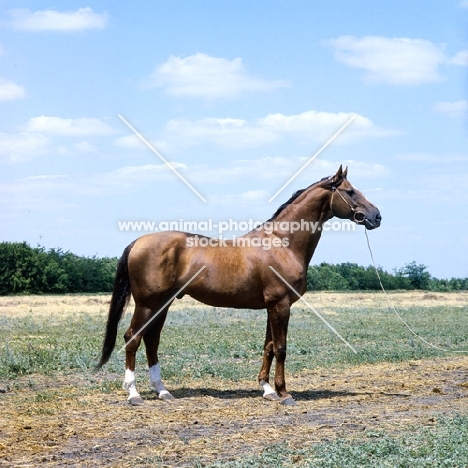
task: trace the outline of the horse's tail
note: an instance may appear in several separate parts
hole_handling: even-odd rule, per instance
[[[98,369],[102,367],[109,359],[115,346],[118,328],[118,324],[129,301],[131,292],[130,279],[128,269],[128,257],[133,244],[132,242],[124,251],[118,263],[110,306],[108,316],[105,335],[102,348],[102,352],[100,360],[96,367]]]

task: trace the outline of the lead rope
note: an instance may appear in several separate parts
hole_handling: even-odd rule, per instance
[[[468,353],[468,351],[458,350],[452,350],[435,345],[429,342],[425,339],[416,333],[407,322],[403,319],[394,306],[390,299],[390,298],[383,285],[375,262],[372,250],[370,245],[369,238],[367,233],[367,229],[365,229],[365,233],[368,247],[372,261],[374,269],[379,280],[380,286],[386,297],[388,304],[388,308],[394,312],[399,319],[413,335],[430,347],[444,352],[457,353]]]

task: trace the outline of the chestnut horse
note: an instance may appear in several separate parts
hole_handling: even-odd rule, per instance
[[[235,308],[266,309],[268,315],[262,365],[257,379],[267,400],[279,400],[284,404],[296,404],[286,389],[284,373],[287,331],[291,305],[306,291],[307,268],[321,236],[322,224],[334,217],[351,220],[370,229],[378,228],[381,221],[380,212],[347,179],[347,170],[340,167],[335,175],[326,178],[296,193],[276,211],[272,218],[252,231],[234,241],[222,241],[204,236],[174,231],[154,233],[140,237],[126,248],[118,264],[101,357],[98,368],[107,363],[115,346],[118,325],[131,294],[136,304],[130,326],[124,336],[126,343],[126,370],[123,388],[129,392],[128,402],[135,405],[144,403],[135,386],[135,359],[141,340],[145,343],[151,386],[162,400],[174,399],[161,380],[158,350],[161,332],[171,303],[185,294],[210,306]],[[276,360],[274,390],[268,382],[273,356]]]

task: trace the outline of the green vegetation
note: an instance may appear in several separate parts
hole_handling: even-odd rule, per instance
[[[82,257],[57,249],[47,250],[43,247],[31,247],[26,243],[14,243],[2,242],[0,246],[0,295],[17,294],[80,293],[108,292],[112,290],[117,258]],[[308,290],[333,290],[342,291],[365,290],[380,290],[380,284],[373,266],[363,267],[353,263],[331,264],[323,263],[316,266],[309,266],[307,277]],[[419,289],[437,291],[459,291],[468,289],[468,278],[437,279],[432,277],[425,266],[412,262],[391,273],[379,268],[379,274],[386,290],[410,290]]]
[[[221,462],[208,465],[199,463],[194,466],[210,468],[262,468],[266,466],[284,467],[297,466],[308,468],[334,468],[338,467],[355,468],[382,468],[387,467],[404,468],[408,467],[435,468],[455,468],[468,466],[468,416],[458,416],[453,418],[441,417],[435,427],[429,428],[413,427],[396,436],[390,435],[382,431],[367,431],[361,436],[356,439],[352,440],[342,438],[335,441],[319,444],[305,450],[290,449],[286,443],[273,445],[265,449],[261,454],[249,455],[235,461]]]
[[[170,311],[162,334],[160,352],[164,378],[173,384],[179,384],[184,375],[191,379],[213,377],[234,381],[245,379],[255,381],[260,366],[266,319],[264,311],[188,307],[181,310]],[[412,335],[385,307],[371,308],[360,307],[358,300],[355,305],[332,307],[335,314],[330,320],[334,326],[359,352],[355,355],[345,346],[305,307],[298,303],[293,309],[289,327],[287,369],[292,374],[312,367],[329,368],[351,367],[360,364],[384,362],[397,362],[443,355],[438,351],[429,347]],[[13,379],[19,376],[37,373],[43,374],[66,373],[91,370],[98,360],[105,324],[104,313],[94,315],[82,313],[56,315],[52,318],[37,316],[32,311],[25,317],[0,317],[0,378]],[[451,349],[468,349],[466,326],[468,307],[435,306],[431,307],[411,307],[400,309],[400,313],[411,325],[415,331],[431,343]],[[124,353],[118,353],[124,344],[123,334],[129,324],[130,313],[121,322],[116,348],[105,370],[121,374],[124,367]],[[138,356],[138,365],[141,370],[147,367],[143,344]]]
[[[15,243],[1,242],[0,247],[0,295],[17,294],[70,293],[82,293],[105,292],[111,291],[117,263],[117,258],[80,257],[69,252],[64,252],[60,249],[53,249],[47,250],[42,247],[33,248],[26,243]]]
[[[363,267],[353,263],[332,264],[322,263],[318,265],[309,267],[307,278],[308,290],[327,290],[346,291],[363,290],[381,290],[380,284],[373,266]],[[392,274],[378,267],[378,271],[383,285],[387,290],[414,290],[418,289],[442,292],[468,290],[468,278],[437,279],[431,276],[425,265],[418,264],[414,261],[397,270]]]
[[[52,374],[56,372],[67,373],[92,369],[96,362],[96,355],[101,343],[104,323],[102,315],[94,317],[84,314],[68,315],[62,318],[35,318],[31,310],[31,315],[23,318],[13,317],[0,317],[0,379],[13,379],[19,376],[35,373],[42,374]]]

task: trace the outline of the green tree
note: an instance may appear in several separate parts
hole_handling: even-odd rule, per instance
[[[26,242],[18,243],[1,242],[0,247],[0,295],[11,294],[71,293],[86,292],[107,292],[112,291],[117,262],[117,258],[80,257],[69,252],[65,252],[60,249],[51,249],[47,251],[42,247],[30,247]]]
[[[405,265],[401,271],[402,276],[407,277],[413,289],[420,289],[425,290],[429,289],[431,277],[430,273],[427,271],[427,267],[422,264],[418,264],[414,261]]]
[[[334,266],[326,263],[323,263],[315,267],[309,267],[307,282],[309,290],[349,290],[349,285],[345,278],[340,274]]]

